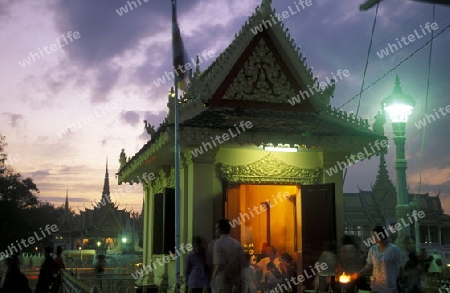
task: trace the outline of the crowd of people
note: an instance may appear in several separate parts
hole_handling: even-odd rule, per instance
[[[356,288],[363,292],[386,293],[400,293],[437,292],[443,272],[443,265],[441,257],[436,251],[427,256],[424,250],[419,256],[412,250],[408,255],[392,243],[382,226],[377,226],[371,231],[375,245],[371,246],[367,253],[363,253],[355,239],[347,235],[343,237],[339,252],[335,242],[326,242],[317,262],[327,264],[326,268],[316,275],[315,289],[321,292],[339,289],[336,285],[344,272],[351,277],[350,286],[346,286],[346,292],[356,292]],[[293,277],[297,277],[297,263],[288,253],[278,253],[274,246],[268,244],[264,252],[265,256],[255,263],[249,253],[245,252],[238,241],[230,236],[231,226],[228,219],[221,219],[215,225],[215,239],[211,241],[205,250],[201,237],[195,236],[192,243],[194,248],[187,256],[184,274],[186,279],[186,287],[194,293],[202,293],[205,288],[212,293],[250,292],[255,293],[260,290],[267,292],[296,292],[296,284],[285,284]],[[41,267],[35,293],[60,293],[61,283],[61,270],[65,269],[62,253],[62,248],[58,245],[55,259],[51,247],[45,247],[45,259]],[[31,293],[27,278],[20,270],[20,260],[16,253],[5,260],[5,267],[0,284],[0,293]],[[103,270],[102,264],[97,266],[96,273],[101,274]]]
[[[268,245],[265,250],[265,257],[254,263],[250,254],[244,251],[240,243],[235,239],[230,236],[231,226],[228,219],[221,219],[215,225],[215,234],[216,238],[209,243],[206,249],[204,248],[200,237],[195,236],[193,240],[193,245],[194,249],[188,254],[185,269],[185,275],[187,287],[194,293],[203,292],[204,288],[207,288],[208,292],[216,293],[245,292],[255,293],[259,290],[270,291],[292,277],[297,275],[295,260],[287,253],[278,254],[276,249],[273,245]],[[293,287],[292,291],[296,291]]]
[[[339,285],[339,277],[344,273],[350,276],[350,283],[346,285],[346,292],[354,292],[395,293],[438,292],[439,281],[442,277],[443,267],[441,256],[437,252],[427,255],[423,250],[421,256],[412,251],[408,254],[392,243],[382,226],[377,226],[371,231],[375,244],[365,252],[361,250],[358,241],[351,236],[346,235],[342,239],[342,244],[338,252],[336,243],[328,242],[324,244],[322,253],[318,259],[318,263],[327,263],[327,269],[320,271],[315,280],[315,289],[320,292],[340,291],[343,285]],[[188,254],[185,269],[185,273],[187,288],[191,289],[193,293],[203,292],[204,288],[213,293],[248,292],[255,293],[260,290],[267,292],[296,292],[296,288],[291,286],[287,289],[280,286],[293,276],[297,276],[297,265],[294,259],[287,253],[279,254],[274,246],[269,245],[264,252],[266,256],[256,263],[252,263],[251,256],[243,251],[241,244],[230,236],[231,227],[227,219],[222,219],[217,222],[215,226],[216,239],[210,242],[205,250],[201,237],[194,237],[193,242],[194,250]]]
[[[351,277],[350,285],[346,285],[346,292],[356,292],[358,287],[358,292],[399,293],[438,292],[443,273],[443,266],[441,257],[437,252],[427,255],[424,249],[419,256],[415,251],[405,252],[393,244],[386,233],[384,227],[380,226],[376,226],[372,231],[372,237],[375,243],[366,253],[360,249],[358,242],[352,237],[347,235],[343,237],[343,241],[340,251],[337,251],[335,246],[331,245],[326,248],[320,257],[321,261],[336,265],[331,277],[325,276],[320,276],[320,281],[317,285],[318,291],[327,291],[328,287],[336,289],[339,278],[344,272]]]

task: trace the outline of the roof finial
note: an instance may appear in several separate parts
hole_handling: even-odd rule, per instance
[[[265,18],[269,18],[272,12],[272,0],[262,0],[261,6],[260,10],[263,17]]]
[[[397,74],[396,77],[395,85],[393,93],[395,93],[399,94],[403,93],[402,91],[401,84],[399,78],[399,77]]]
[[[196,60],[196,65],[195,76],[198,76],[200,73],[200,65],[199,56],[197,53]]]

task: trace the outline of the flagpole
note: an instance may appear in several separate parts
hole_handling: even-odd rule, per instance
[[[174,110],[174,129],[175,133],[174,137],[175,149],[175,203],[175,245],[178,250],[180,246],[180,198],[181,200],[180,191],[180,146],[179,115],[178,94],[178,85],[177,78],[175,78],[175,82],[174,89],[175,87]],[[175,292],[180,292],[180,257],[176,257],[176,287]]]
[[[174,150],[175,192],[175,248],[180,249],[180,229],[181,225],[180,220],[181,201],[180,178],[180,140],[179,117],[179,104],[178,95],[179,84],[181,80],[185,81],[186,76],[185,71],[178,69],[185,64],[184,47],[177,20],[176,0],[171,0],[172,6],[172,40],[173,58],[174,80],[174,146]],[[176,269],[175,273],[176,281],[176,285],[175,292],[180,292],[180,257],[176,257]]]

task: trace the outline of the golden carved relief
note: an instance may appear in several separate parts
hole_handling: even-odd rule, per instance
[[[247,165],[239,165],[237,166],[221,164],[220,168],[223,179],[233,183],[248,183],[260,184],[264,183],[295,184],[306,184],[308,185],[321,183],[322,168],[308,169],[300,168],[286,164],[271,154],[269,154],[262,159]]]

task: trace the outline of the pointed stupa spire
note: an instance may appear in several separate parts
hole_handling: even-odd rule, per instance
[[[103,190],[102,195],[102,200],[104,199],[106,200],[102,202],[111,202],[110,195],[109,177],[108,168],[108,157],[106,160],[106,170],[105,174]]]
[[[392,191],[390,192],[395,192],[395,187],[392,182],[389,176],[388,172],[384,153],[380,153],[380,160],[378,172],[375,183],[374,184],[372,188],[373,192],[377,192],[380,194],[384,194],[387,192]]]
[[[66,189],[66,193],[65,206],[65,210],[69,210],[68,194],[68,189]]]

